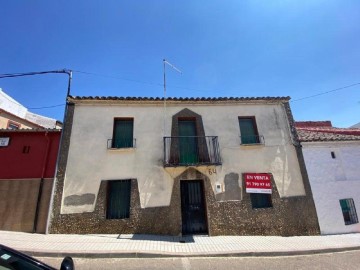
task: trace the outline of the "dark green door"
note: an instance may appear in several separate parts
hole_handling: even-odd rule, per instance
[[[182,223],[182,235],[191,234],[207,234],[207,227],[205,207],[204,197],[203,184],[202,180],[185,180],[181,181],[180,180],[181,194]]]
[[[180,164],[194,164],[198,162],[197,144],[196,129],[196,125],[195,120],[179,120],[179,156]]]

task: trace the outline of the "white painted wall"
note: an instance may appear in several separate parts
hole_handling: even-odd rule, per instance
[[[141,207],[169,206],[174,178],[184,171],[185,167],[163,169],[163,104],[122,104],[100,105],[96,102],[92,104],[76,104],[75,109],[64,188],[63,200],[66,196],[90,193],[97,195],[101,180],[137,178],[139,185]],[[185,108],[189,109],[202,116],[206,136],[218,136],[222,160],[222,166],[216,166],[216,174],[208,174],[209,167],[196,167],[210,177],[214,190],[216,183],[223,183],[225,175],[232,172],[238,173],[240,177],[239,184],[241,188],[241,174],[247,172],[261,172],[272,173],[281,197],[305,195],[305,193],[295,150],[291,140],[284,108],[281,104],[240,104],[223,105],[209,104],[205,105],[181,104],[173,104],[169,102],[167,108],[167,125],[166,136],[170,136],[172,116]],[[134,117],[134,135],[137,147],[129,150],[107,150],[107,139],[112,138],[114,117]],[[265,137],[266,146],[240,146],[238,116],[255,116],[259,133]],[[71,206],[62,205],[61,213],[75,213],[93,211],[95,205]]]
[[[313,143],[303,143],[303,152],[307,170],[311,186],[319,221],[320,229],[322,234],[332,234],[341,233],[360,232],[360,224],[345,225],[339,201],[341,199],[353,198],[358,215],[360,212],[360,142],[315,142]],[[331,151],[335,152],[336,159],[332,159]]]

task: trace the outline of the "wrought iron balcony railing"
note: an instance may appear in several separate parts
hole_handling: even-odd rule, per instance
[[[243,145],[263,145],[265,144],[265,140],[263,135],[249,135],[245,136],[240,136],[240,144]]]
[[[164,167],[177,166],[188,166],[211,165],[221,165],[221,160],[218,141],[218,136],[179,136],[175,137],[164,137]]]
[[[117,140],[112,139],[108,139],[107,142],[107,149],[114,149],[131,148],[136,148],[136,139],[134,138],[130,139],[121,139],[123,140],[115,139]]]

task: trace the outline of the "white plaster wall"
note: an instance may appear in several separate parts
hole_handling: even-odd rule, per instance
[[[1,88],[0,89],[0,108],[13,114],[21,118],[25,118],[25,117],[27,110],[26,108],[11,97],[4,92],[3,92]]]
[[[163,105],[94,105],[76,104],[75,109],[65,180],[63,200],[66,196],[90,193],[97,195],[101,180],[137,178],[139,185],[141,207],[169,206],[172,191],[173,179],[187,168],[182,167],[174,169],[170,168],[163,169]],[[294,147],[291,140],[284,108],[278,104],[202,105],[188,105],[168,104],[166,118],[167,125],[166,136],[170,136],[172,116],[185,108],[189,109],[202,116],[206,136],[218,136],[222,161],[222,166],[196,167],[211,179],[215,191],[215,183],[223,183],[226,174],[234,172],[239,174],[239,183],[241,187],[241,174],[245,172],[268,172],[273,174],[281,197],[305,195],[302,179]],[[112,138],[114,117],[134,117],[134,136],[136,140],[136,148],[127,150],[107,150],[107,139]],[[259,133],[265,137],[265,146],[240,146],[238,116],[255,116]],[[93,211],[95,204],[79,206],[70,206],[62,205],[62,213],[73,213]],[[216,169],[216,173],[209,174],[209,169]]]
[[[360,224],[345,225],[339,201],[341,199],[353,198],[357,212],[360,214],[360,142],[320,142],[318,143],[303,143],[303,152],[307,170],[311,186],[319,221],[320,229],[322,234],[332,234],[341,233],[360,232]],[[337,158],[333,159],[331,155],[332,150]]]

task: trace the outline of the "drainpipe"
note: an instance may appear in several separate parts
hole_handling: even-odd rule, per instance
[[[40,204],[42,196],[44,182],[45,172],[46,172],[49,150],[50,143],[50,139],[48,135],[48,132],[45,132],[45,136],[46,140],[47,140],[45,153],[42,165],[42,170],[39,188],[37,200],[35,215],[33,229],[33,233],[36,233],[38,224],[38,219],[40,208]]]

